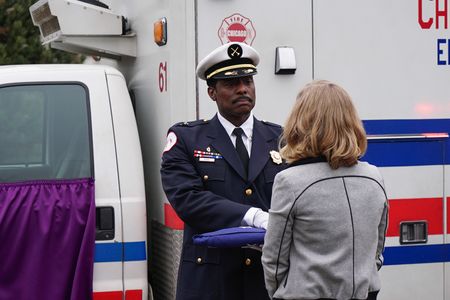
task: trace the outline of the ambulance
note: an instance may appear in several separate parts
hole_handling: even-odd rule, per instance
[[[168,128],[176,122],[211,118],[216,112],[215,103],[208,98],[206,84],[195,76],[196,64],[213,49],[226,42],[242,42],[253,46],[260,54],[261,61],[255,79],[257,104],[253,112],[257,118],[283,124],[301,87],[315,79],[326,79],[343,86],[352,96],[368,135],[368,151],[362,159],[379,167],[384,178],[390,205],[389,223],[381,272],[382,285],[379,300],[450,300],[450,43],[450,0],[390,0],[367,1],[288,0],[283,1],[233,0],[127,0],[39,0],[30,7],[30,14],[39,31],[43,44],[53,48],[86,55],[87,65],[53,65],[5,66],[0,68],[0,109],[10,109],[10,114],[0,115],[18,118],[26,125],[30,117],[43,118],[38,136],[17,135],[17,139],[43,140],[30,149],[40,154],[31,162],[26,156],[0,159],[0,182],[4,180],[2,174],[14,174],[15,181],[38,180],[41,167],[56,168],[49,179],[92,177],[95,181],[96,233],[93,286],[95,299],[174,299],[183,225],[166,198],[161,186],[159,170]],[[12,114],[10,103],[2,103],[3,95],[18,95],[23,103],[37,101],[38,110],[26,110],[26,105],[17,105],[24,113]],[[75,91],[82,107],[78,118],[58,118],[58,110],[73,107],[63,102],[71,99]],[[77,150],[78,126],[84,130],[85,158]],[[52,158],[57,148],[62,151],[63,163],[52,166]],[[51,146],[62,137],[56,129],[67,131],[64,147]],[[71,171],[74,162],[84,161],[86,172]]]

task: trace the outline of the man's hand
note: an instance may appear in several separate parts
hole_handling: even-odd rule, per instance
[[[260,209],[255,213],[253,220],[253,227],[260,228],[267,230],[268,221],[269,215],[268,213]]]

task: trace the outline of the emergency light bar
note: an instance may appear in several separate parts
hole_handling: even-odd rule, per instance
[[[71,52],[109,57],[119,59],[122,55],[136,57],[136,45],[135,34],[127,34],[127,23],[126,18],[113,12],[106,7],[76,0],[40,0],[29,7],[33,23],[40,31],[43,45],[50,43],[53,48],[61,49]]]

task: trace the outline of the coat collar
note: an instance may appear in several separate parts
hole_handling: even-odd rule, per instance
[[[208,130],[207,135],[211,140],[211,144],[223,157],[240,176],[244,179],[246,179],[244,168],[227,132],[226,131],[219,121],[216,114],[210,121],[209,132]]]
[[[276,149],[270,149],[270,142],[279,137],[271,136],[266,129],[265,131],[265,125],[260,121],[255,118],[254,122],[252,142],[252,147],[249,165],[249,174],[248,178],[250,182],[254,180],[262,170],[270,157],[269,151],[273,150],[278,150]]]
[[[210,121],[211,126],[210,126],[206,134],[211,140],[211,144],[224,158],[231,166],[244,180],[248,180],[250,182],[254,180],[262,170],[270,157],[269,152],[277,149],[270,149],[270,143],[275,137],[264,130],[264,126],[260,121],[255,118],[254,119],[251,153],[250,158],[248,174],[248,179],[246,176],[243,166],[235,149],[226,131],[220,123],[216,114]]]
[[[291,167],[295,166],[308,164],[322,162],[327,162],[327,160],[325,156],[321,156],[317,157],[313,157],[303,158],[291,163],[291,164],[288,165],[288,168]]]

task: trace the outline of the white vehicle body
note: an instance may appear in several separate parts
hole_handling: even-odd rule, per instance
[[[211,118],[216,111],[215,103],[209,99],[204,82],[195,78],[196,63],[214,48],[228,41],[242,41],[252,45],[260,53],[261,61],[255,78],[257,102],[254,112],[257,117],[282,124],[287,116],[301,87],[314,79],[326,79],[340,84],[351,94],[370,137],[368,152],[364,159],[380,167],[384,178],[391,206],[385,254],[386,263],[382,270],[382,289],[378,299],[437,299],[450,300],[450,182],[449,178],[450,86],[450,61],[449,0],[350,1],[296,0],[279,2],[250,0],[123,1],[119,0],[104,1],[108,9],[73,0],[40,0],[40,4],[48,2],[53,14],[60,20],[61,30],[45,40],[54,47],[70,51],[110,57],[114,61],[100,60],[98,64],[113,64],[125,76],[128,89],[132,96],[139,135],[138,140],[131,108],[121,75],[109,68],[99,69],[89,67],[60,70],[57,66],[49,66],[38,72],[18,72],[12,77],[6,69],[0,71],[0,84],[33,81],[80,81],[89,87],[95,170],[97,206],[106,205],[115,207],[116,234],[114,243],[146,243],[144,214],[142,185],[145,181],[147,213],[147,227],[150,233],[147,258],[151,261],[149,272],[154,296],[158,299],[173,299],[183,225],[171,208],[161,188],[159,173],[161,154],[165,146],[167,129],[175,122]],[[142,290],[142,298],[146,297],[146,270],[141,256],[137,261],[95,262],[95,292]],[[102,22],[111,22],[105,17],[89,18],[93,11],[105,16],[110,13],[127,18],[130,31],[125,34],[115,32]],[[69,22],[67,8],[77,6],[84,9],[77,10],[78,19],[85,17],[84,22],[101,22],[91,34],[87,25],[76,32],[76,25]],[[159,46],[154,42],[153,23],[162,18],[167,20],[167,45]],[[279,66],[288,74],[275,74],[275,66]],[[145,180],[141,176],[141,145]],[[276,48],[280,50],[277,64]]]

